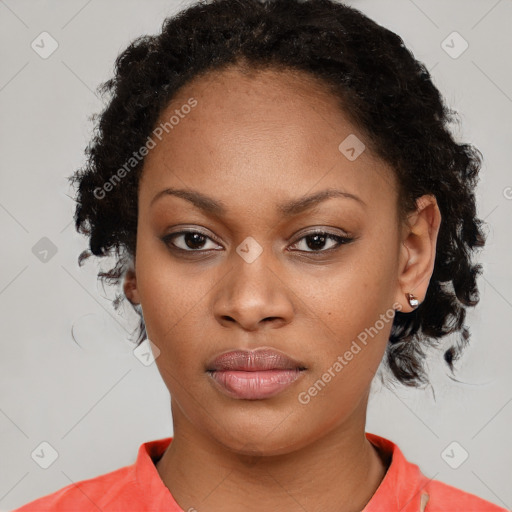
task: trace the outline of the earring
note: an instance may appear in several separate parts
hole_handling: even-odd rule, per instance
[[[410,306],[415,309],[416,308],[419,306],[419,301],[414,295],[410,293],[406,293],[406,296]]]

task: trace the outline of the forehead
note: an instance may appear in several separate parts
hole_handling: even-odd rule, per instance
[[[218,197],[224,204],[237,203],[248,208],[247,198],[264,203],[273,197],[294,198],[316,190],[340,187],[371,202],[384,191],[391,192],[395,189],[393,173],[385,163],[371,154],[365,142],[365,136],[352,124],[340,105],[340,99],[320,80],[304,72],[272,69],[258,70],[230,68],[198,77],[183,87],[162,113],[156,127],[168,125],[145,160],[140,194],[149,196],[166,187],[189,187]],[[345,152],[355,147],[356,155]]]

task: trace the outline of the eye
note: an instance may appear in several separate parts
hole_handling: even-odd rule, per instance
[[[190,230],[185,230],[167,235],[162,238],[165,244],[172,248],[187,252],[199,252],[211,250],[215,250],[215,247],[204,247],[208,240],[213,243],[212,239],[202,232]],[[181,243],[174,243],[176,239]]]
[[[210,250],[218,250],[219,245],[214,242],[209,236],[199,231],[189,230],[184,230],[179,232],[168,234],[161,239],[169,248],[184,252],[206,252]],[[317,253],[323,253],[338,249],[341,245],[351,243],[355,239],[347,236],[338,235],[324,231],[319,230],[309,233],[303,236],[290,247],[295,248],[302,246],[302,248],[294,249],[300,252]],[[208,241],[215,246],[208,248]]]
[[[304,252],[320,253],[338,249],[341,245],[351,243],[355,238],[339,235],[337,235],[323,231],[315,231],[305,235],[292,245],[291,247],[296,247],[302,245],[303,248],[297,250]],[[327,249],[323,246],[328,245]],[[303,247],[311,249],[309,250]]]

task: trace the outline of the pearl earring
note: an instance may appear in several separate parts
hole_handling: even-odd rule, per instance
[[[410,306],[415,309],[416,308],[419,306],[419,301],[414,295],[410,293],[406,293],[406,296]]]

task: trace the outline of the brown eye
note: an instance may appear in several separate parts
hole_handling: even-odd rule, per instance
[[[208,240],[214,243],[212,239],[203,233],[196,231],[186,230],[188,231],[182,231],[164,236],[162,239],[166,245],[167,245],[171,248],[175,248],[179,250],[190,252],[197,252],[215,249],[215,247],[204,247]],[[175,240],[179,240],[176,244]]]
[[[354,238],[347,237],[326,232],[318,231],[319,232],[308,233],[292,245],[292,247],[296,247],[302,244],[302,248],[297,249],[304,252],[326,252],[331,250],[335,250],[340,246],[351,242]],[[325,247],[327,243],[328,247],[326,249]],[[305,243],[301,242],[305,241]]]

